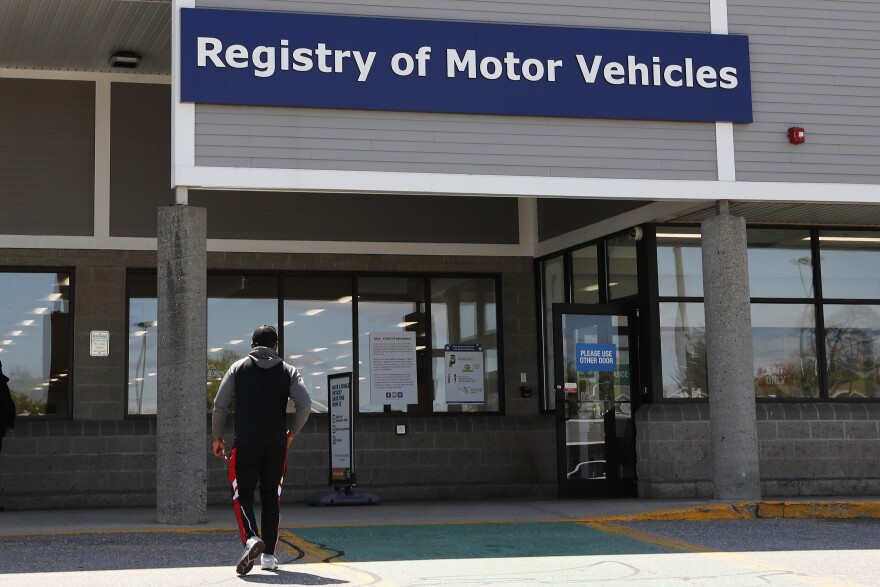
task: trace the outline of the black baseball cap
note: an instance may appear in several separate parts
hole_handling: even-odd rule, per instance
[[[273,347],[278,341],[278,335],[276,329],[269,325],[264,324],[255,329],[252,336],[252,342],[258,346]]]

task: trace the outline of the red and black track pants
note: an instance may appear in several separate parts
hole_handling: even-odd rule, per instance
[[[287,452],[286,444],[262,445],[235,447],[230,454],[228,475],[232,488],[233,505],[240,531],[243,545],[251,536],[260,536],[254,512],[254,495],[258,482],[260,487],[262,539],[265,543],[265,553],[274,555],[279,533],[280,499],[284,476],[286,472]]]

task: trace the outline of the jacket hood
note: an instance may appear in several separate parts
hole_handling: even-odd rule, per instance
[[[281,357],[273,349],[266,347],[256,347],[250,351],[248,356],[255,360],[258,367],[265,369],[269,369],[277,365],[282,362]]]

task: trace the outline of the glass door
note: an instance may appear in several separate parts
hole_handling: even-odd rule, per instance
[[[619,497],[636,495],[634,405],[638,400],[636,329],[636,311],[623,306],[597,305],[555,304],[553,310],[555,346],[555,381],[559,486],[559,497]]]

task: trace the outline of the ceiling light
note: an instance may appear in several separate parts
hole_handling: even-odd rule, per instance
[[[311,352],[321,352],[327,350],[327,348],[325,347],[317,347],[312,349],[311,348]]]
[[[401,322],[396,325],[398,327],[406,327],[417,324],[417,322],[409,321],[411,322]]]
[[[38,314],[43,314],[47,312],[48,310],[48,308],[44,307],[38,307],[33,310],[33,313]]]
[[[58,293],[54,293],[49,295],[47,299],[50,301],[56,301],[62,298],[62,294]]]
[[[297,359],[302,357],[304,355],[299,354],[295,354],[293,355],[289,355],[289,357],[287,358],[293,359]]]
[[[427,347],[423,345],[419,345],[415,347],[417,351],[421,350],[425,350],[426,348]]]
[[[701,238],[701,233],[657,233],[656,236],[658,238],[676,238],[693,239],[697,239]]]
[[[146,330],[139,330],[141,331],[136,331],[132,334],[135,336],[143,336],[147,334],[149,332]]]
[[[68,286],[70,285],[70,279],[71,278],[67,277],[60,282],[59,281],[59,285]]]
[[[592,284],[594,285],[590,285],[583,288],[583,291],[587,292],[591,292],[596,291],[600,288],[598,284]]]
[[[337,366],[332,368],[334,369],[332,370],[342,370],[346,368],[345,366]]]
[[[349,340],[340,340],[335,342],[337,343],[335,344],[341,345],[345,344],[349,344],[353,341]]]
[[[309,316],[313,316],[319,314],[325,310],[323,309],[311,309],[305,312],[304,311],[304,315]]]
[[[111,67],[127,69],[136,69],[139,65],[142,59],[141,55],[132,51],[115,51],[110,58],[109,63]]]
[[[290,320],[286,321],[284,321],[283,324],[284,326],[288,326],[294,323],[296,321]]]
[[[28,319],[29,320],[25,320],[20,323],[24,326],[29,326],[33,324],[34,322],[34,320]]]
[[[11,336],[20,336],[23,332],[24,331],[18,330],[17,330],[10,332]]]
[[[236,345],[240,344],[240,343],[244,342],[244,339],[235,339],[229,341],[229,344]]]
[[[319,376],[324,374],[324,372],[320,372],[314,372],[310,375],[315,376]]]
[[[136,380],[134,381],[140,382],[144,380],[144,378],[142,377],[138,377],[134,379]]]
[[[10,339],[5,339],[7,340],[0,341],[3,345],[8,345],[12,344],[13,341]]]
[[[341,303],[347,303],[352,301],[352,296],[344,296],[340,298],[337,301]]]
[[[842,242],[880,242],[880,237],[856,237],[834,236],[819,236],[819,241]],[[803,239],[804,241],[810,240],[810,236]]]
[[[209,352],[215,353],[220,351],[223,350],[223,347],[214,347],[210,349],[209,348]]]

